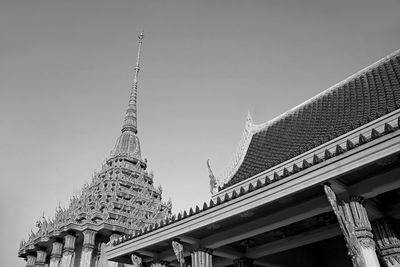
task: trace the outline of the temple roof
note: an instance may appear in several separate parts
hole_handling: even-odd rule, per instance
[[[244,180],[305,152],[388,113],[400,108],[400,49],[326,90],[311,99],[270,121],[260,125],[254,125],[250,117],[246,120],[246,125],[241,144],[233,165],[222,187],[225,188]]]
[[[162,187],[154,188],[153,173],[146,170],[148,160],[142,160],[139,139],[137,135],[137,89],[140,55],[143,33],[139,34],[139,45],[136,66],[128,106],[120,134],[110,156],[102,166],[101,170],[93,175],[92,180],[82,188],[81,192],[72,197],[67,208],[58,207],[53,218],[46,219],[43,215],[37,223],[37,232],[31,232],[27,241],[21,241],[19,255],[24,258],[29,251],[33,251],[38,243],[44,244],[53,238],[59,238],[67,231],[79,231],[89,228],[96,231],[105,230],[112,232],[127,233],[134,232],[159,222],[164,219],[170,217],[172,205],[171,201],[162,202]]]

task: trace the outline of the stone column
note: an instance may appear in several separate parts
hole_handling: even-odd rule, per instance
[[[212,267],[212,257],[211,250],[207,249],[201,249],[199,250],[193,251],[191,254],[191,266],[194,267]]]
[[[374,237],[377,243],[380,257],[382,261],[388,267],[400,267],[400,240],[395,234],[391,224],[389,220],[385,219],[381,219],[373,222],[373,231]]]
[[[55,241],[54,243],[53,241],[51,255],[50,259],[50,263],[49,267],[59,267],[60,262],[61,260],[62,254],[62,250],[63,244],[60,242]]]
[[[65,242],[64,243],[63,253],[62,256],[60,267],[73,267],[74,263],[73,260],[75,252],[75,243],[76,237],[72,235],[68,234],[64,237]]]
[[[38,250],[37,253],[36,261],[35,266],[38,267],[44,267],[46,263],[47,252],[43,250]]]
[[[27,255],[27,260],[26,267],[34,267],[36,263],[36,256],[32,255]]]
[[[347,202],[342,202],[339,208],[342,212],[344,216],[346,223],[350,223],[350,229],[352,229],[358,241],[360,250],[360,256],[364,261],[366,267],[378,267],[380,266],[375,249],[375,243],[373,237],[371,226],[365,207],[363,205],[363,199],[358,197],[353,197]],[[353,243],[348,245],[354,245]]]
[[[80,267],[90,267],[91,265],[93,255],[93,251],[95,244],[95,238],[96,232],[92,230],[87,230],[83,231],[84,238],[82,252],[80,262]]]
[[[234,261],[234,266],[237,267],[253,267],[253,259],[247,258],[240,258],[235,260]]]
[[[118,263],[117,262],[107,261],[107,267],[118,267]],[[115,233],[110,236],[110,241],[117,239],[122,236],[120,235]]]

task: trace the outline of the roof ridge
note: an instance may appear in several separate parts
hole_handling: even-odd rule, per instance
[[[313,101],[322,97],[323,96],[327,95],[335,89],[345,84],[359,76],[363,74],[389,60],[397,54],[400,54],[400,49],[398,49],[386,56],[366,67],[349,76],[343,80],[335,84],[307,100],[294,107],[287,111],[268,121],[260,124],[253,124],[253,129],[257,132],[264,130],[267,127],[285,117],[292,114],[297,111],[302,107],[305,106]]]

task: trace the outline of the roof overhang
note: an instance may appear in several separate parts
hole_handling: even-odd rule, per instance
[[[223,193],[228,196],[229,201],[223,201],[218,205],[172,223],[116,245],[108,248],[106,254],[108,260],[123,262],[133,253],[139,254],[143,256],[158,258],[162,260],[173,260],[175,255],[166,249],[171,250],[171,240],[178,239],[190,245],[217,249],[231,242],[237,241],[307,218],[330,211],[329,202],[322,196],[307,199],[307,193],[330,181],[338,193],[346,193],[370,198],[396,188],[400,188],[400,180],[396,178],[400,173],[400,169],[396,169],[390,173],[384,173],[357,182],[346,188],[334,180],[344,175],[365,168],[381,159],[400,153],[400,131],[396,130],[346,152],[272,183],[234,198],[232,197],[233,191],[239,191],[239,185],[231,188]],[[342,143],[359,137],[360,133],[365,134],[373,129],[377,129],[381,131],[385,124],[389,123],[397,127],[398,110],[359,129],[351,132],[326,144],[326,147],[335,147],[337,143]],[[231,229],[210,231],[214,225],[227,223],[251,210],[268,215],[264,217],[252,218],[242,222]],[[263,173],[247,179],[240,186],[256,186],[258,180],[267,175]],[[325,145],[308,152],[312,155],[326,150]],[[336,229],[325,232],[334,235],[341,234]],[[217,254],[230,253],[221,249]],[[235,257],[246,256],[234,252]],[[282,169],[287,165],[283,164],[277,167]],[[234,230],[241,226],[242,232]],[[214,196],[221,199],[223,194]],[[193,233],[197,233],[197,237],[193,239]],[[296,157],[294,161],[304,160]],[[292,165],[293,161],[286,164]]]

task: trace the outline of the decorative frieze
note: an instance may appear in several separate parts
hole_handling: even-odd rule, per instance
[[[389,220],[385,219],[379,219],[381,220],[374,221],[372,227],[375,240],[376,240],[380,257],[387,267],[400,267],[400,240],[396,235],[392,226]]]

